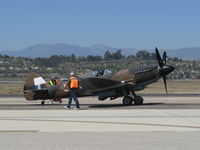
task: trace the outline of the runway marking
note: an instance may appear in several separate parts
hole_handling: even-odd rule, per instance
[[[122,122],[117,122],[101,121],[87,121],[71,120],[48,120],[32,119],[0,119],[0,120],[4,121],[2,120],[9,121],[30,121],[45,122],[64,122],[68,123],[66,122],[75,123],[84,123],[99,124],[110,124],[121,125],[119,124],[124,125],[135,125],[150,126],[168,127],[184,128],[200,129],[200,126],[196,126],[182,125],[178,125],[162,124],[146,123],[138,123]]]
[[[23,133],[21,132],[26,133],[37,133],[40,131],[38,130],[0,130],[0,133]]]
[[[179,115],[171,116],[163,115],[157,116],[159,115],[153,116],[155,115],[146,115],[144,116],[84,116],[84,119],[98,119],[96,118],[105,119],[115,118],[126,119],[133,119],[138,118],[136,119],[145,118],[171,118],[169,119],[174,118],[184,118],[182,119],[189,118],[200,118],[200,116],[199,115],[195,116],[189,115],[188,116],[184,115],[183,116]],[[73,119],[77,118],[75,119],[83,118],[83,116],[48,116],[32,117],[21,116],[19,117],[11,116],[13,117],[0,117],[0,121],[2,119],[22,119],[20,118],[27,119],[48,119],[46,118],[50,119],[52,118],[63,119],[72,119],[73,117]],[[170,113],[170,115],[174,115],[172,114]]]

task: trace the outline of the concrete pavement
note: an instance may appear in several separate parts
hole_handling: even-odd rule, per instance
[[[64,150],[199,150],[200,145],[199,141],[200,137],[200,132],[68,132],[66,133],[4,133],[0,133],[0,149],[5,150]]]
[[[25,132],[26,131],[49,132],[103,132],[108,131],[117,132],[121,131],[125,132],[134,131],[142,131],[140,132],[149,131],[200,131],[200,110],[179,110],[181,109],[173,110],[168,109],[164,110],[156,110],[152,109],[148,110],[140,110],[82,110],[78,111],[74,110],[18,110],[1,110],[0,117],[0,132],[19,131]]]
[[[155,97],[146,98],[146,102],[150,105],[138,106],[132,105],[133,106],[123,107],[120,103],[120,101],[111,101],[99,102],[92,98],[86,98],[84,102],[81,101],[83,109],[79,111],[73,110],[65,110],[61,104],[42,106],[38,104],[38,101],[30,102],[25,101],[21,98],[0,99],[0,149],[7,150],[19,149],[20,150],[30,150],[35,149],[39,150],[48,149],[52,150],[56,149],[61,150],[65,149],[74,150],[103,150],[112,149],[119,150],[123,149],[128,150],[136,149],[141,150],[151,149],[158,150],[162,149],[166,150],[189,149],[198,150],[200,146],[199,140],[200,138],[200,103],[198,97],[173,97],[167,98]],[[153,103],[157,103],[155,105],[151,105]]]

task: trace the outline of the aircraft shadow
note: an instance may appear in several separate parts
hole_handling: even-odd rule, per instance
[[[91,105],[91,104],[87,107],[92,108],[109,108],[114,107],[112,108],[121,107],[137,107],[144,106],[148,106],[152,105],[150,106],[157,105],[162,105],[166,103],[145,103],[142,105],[134,105],[134,104],[126,106],[122,104],[105,104]]]
[[[125,106],[122,104],[103,104],[87,103],[83,103],[85,104],[80,104],[81,110],[96,109],[105,109],[103,108],[112,109],[133,109],[147,109],[151,108],[160,109],[200,109],[200,103],[145,103],[142,105],[134,105]],[[0,110],[34,110],[53,109],[57,110],[61,109],[65,109],[62,107],[67,104],[48,104],[42,105],[38,103],[39,104],[0,104]],[[75,108],[75,106],[76,105],[72,104],[72,108]]]

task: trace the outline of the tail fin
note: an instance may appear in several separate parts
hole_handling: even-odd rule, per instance
[[[29,73],[24,85],[24,97],[28,100],[46,99],[48,99],[49,96],[48,91],[48,86],[49,86],[47,82],[38,74],[33,72],[34,73]]]

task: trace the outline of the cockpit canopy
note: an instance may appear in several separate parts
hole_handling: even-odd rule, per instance
[[[80,77],[82,78],[86,78],[99,77],[103,77],[108,75],[112,73],[112,71],[108,70],[99,70],[93,71],[89,70],[89,71],[85,73],[85,74]]]

